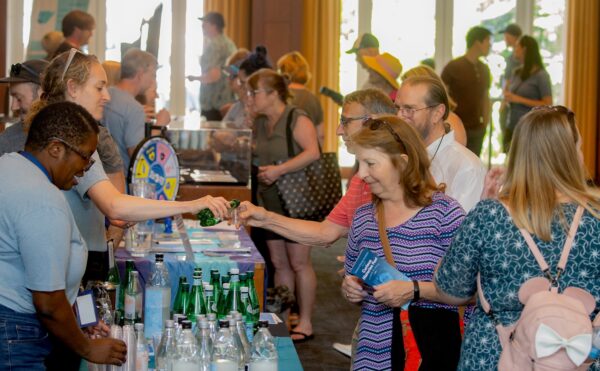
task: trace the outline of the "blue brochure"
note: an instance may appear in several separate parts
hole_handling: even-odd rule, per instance
[[[355,276],[363,280],[364,283],[372,287],[382,284],[391,280],[411,281],[411,279],[391,265],[383,258],[379,257],[373,252],[367,248],[363,248],[360,253],[350,273]],[[409,308],[410,301],[401,307],[405,310]]]

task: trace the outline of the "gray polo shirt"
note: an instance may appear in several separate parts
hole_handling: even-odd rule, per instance
[[[27,135],[24,131],[22,122],[18,122],[9,127],[0,134],[0,156],[6,153],[22,151],[26,141]]]

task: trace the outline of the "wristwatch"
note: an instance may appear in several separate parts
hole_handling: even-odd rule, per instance
[[[420,291],[418,281],[414,280],[412,281],[414,286],[413,297],[412,301],[416,301],[420,300]]]

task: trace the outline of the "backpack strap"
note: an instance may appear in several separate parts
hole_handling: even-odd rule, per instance
[[[556,277],[553,277],[549,271],[549,267],[539,249],[533,240],[529,232],[524,229],[519,229],[526,241],[535,258],[545,275],[552,283],[554,287],[561,274],[564,270],[573,244],[574,239],[584,211],[583,206],[578,206],[571,224],[570,229],[557,266],[558,267]],[[494,323],[498,323],[493,314],[491,306],[485,298],[481,283],[481,273],[478,271],[477,280],[477,291],[479,300],[483,310],[487,314],[491,317]],[[510,217],[510,210],[507,205],[502,202],[502,204],[506,209]]]

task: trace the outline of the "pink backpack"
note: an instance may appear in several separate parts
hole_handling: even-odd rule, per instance
[[[568,287],[559,292],[558,280],[565,267],[583,211],[581,205],[576,212],[554,276],[530,234],[524,228],[520,231],[541,268],[545,277],[531,278],[522,285],[518,293],[519,301],[525,305],[518,320],[512,325],[504,326],[496,319],[489,303],[485,298],[478,275],[478,295],[482,307],[495,324],[502,348],[498,366],[498,371],[509,370],[587,370],[591,362],[586,362],[592,346],[592,323],[589,316],[595,308],[595,298],[582,288]]]

